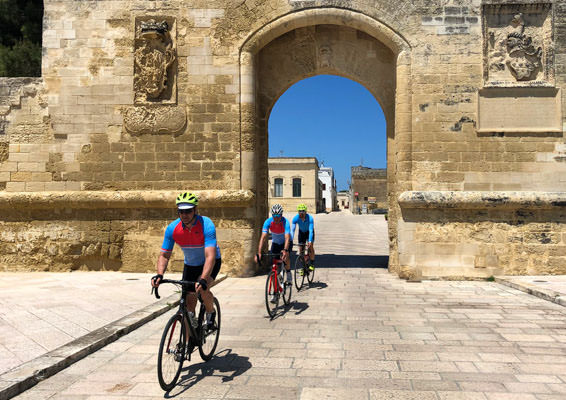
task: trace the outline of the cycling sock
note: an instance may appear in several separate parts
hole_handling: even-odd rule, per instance
[[[190,322],[193,327],[196,327],[198,324],[196,317],[194,312],[190,311],[188,311],[189,319]]]
[[[206,312],[206,321],[207,323],[211,323],[213,319],[214,312]]]

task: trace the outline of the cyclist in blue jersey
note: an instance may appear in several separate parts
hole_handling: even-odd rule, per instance
[[[162,279],[167,267],[175,242],[180,246],[184,254],[184,261],[183,280],[195,281],[195,293],[189,293],[186,300],[187,308],[193,320],[197,301],[196,294],[200,293],[206,309],[206,322],[208,330],[213,328],[214,315],[213,296],[209,288],[214,281],[221,267],[221,259],[220,250],[216,240],[216,233],[214,224],[210,218],[199,215],[197,211],[198,199],[193,193],[183,192],[176,199],[177,210],[179,217],[167,226],[160,254],[157,263],[157,275],[152,278],[152,286],[157,287]]]
[[[298,244],[306,244],[309,257],[309,261],[308,266],[309,270],[314,271],[314,262],[315,258],[314,243],[315,234],[314,229],[314,220],[312,216],[307,213],[307,206],[303,203],[298,205],[297,209],[298,213],[292,220],[291,233],[291,247],[292,245],[296,226],[297,224],[299,229],[298,236]],[[300,273],[302,276],[303,272],[301,269]]]
[[[283,215],[283,210],[282,206],[278,204],[274,204],[271,209],[272,217],[269,218],[264,222],[256,256],[256,262],[260,263],[262,250],[267,238],[268,233],[271,232],[272,240],[271,253],[276,254],[281,253],[281,259],[284,263],[287,274],[286,284],[292,284],[292,277],[289,262],[290,228],[289,222]]]

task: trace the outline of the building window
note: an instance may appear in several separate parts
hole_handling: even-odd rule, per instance
[[[275,178],[274,183],[274,197],[282,197],[283,195],[283,179],[281,178]]]
[[[293,197],[301,197],[301,178],[293,178]]]
[[[367,201],[368,199],[368,197],[364,197],[364,201]]]
[[[323,184],[322,186],[322,190],[326,190],[326,184]]]

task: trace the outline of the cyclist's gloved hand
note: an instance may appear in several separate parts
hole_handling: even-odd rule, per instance
[[[163,279],[163,275],[161,274],[157,274],[151,278],[151,283],[153,287],[155,287],[159,286],[160,281]]]
[[[206,290],[207,288],[207,282],[206,280],[201,278],[198,282],[200,286],[203,290]]]

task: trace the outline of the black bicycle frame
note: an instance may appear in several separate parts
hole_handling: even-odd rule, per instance
[[[195,286],[196,282],[188,281],[179,281],[166,279],[162,279],[159,284],[166,283],[171,283],[181,285],[181,298],[179,302],[179,308],[177,314],[182,314],[184,320],[189,327],[191,337],[198,342],[193,344],[197,346],[201,344],[202,338],[199,332],[192,325],[188,313],[186,306],[186,298],[189,293],[194,293],[194,290],[190,290],[187,288]],[[158,287],[153,287],[151,291],[155,290],[155,296],[158,300],[160,297],[158,293]],[[202,299],[199,292],[198,297],[198,301],[202,303]],[[195,313],[194,318],[197,318],[197,312],[195,306]]]

